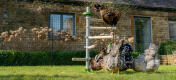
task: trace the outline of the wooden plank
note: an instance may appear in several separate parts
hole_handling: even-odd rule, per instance
[[[112,36],[89,36],[89,39],[106,39],[104,38],[108,39],[112,39],[114,37]]]
[[[99,22],[104,22],[103,19],[91,18],[90,20],[92,21]]]
[[[72,61],[86,61],[86,58],[72,58]]]
[[[97,29],[95,30],[99,29],[98,30],[102,29],[106,30],[104,29],[116,29],[116,27],[90,27],[90,29]]]
[[[93,44],[95,45],[88,46],[88,50],[89,49],[95,48],[97,44]]]

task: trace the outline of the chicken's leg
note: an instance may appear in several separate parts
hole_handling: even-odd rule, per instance
[[[119,72],[120,72],[118,67],[117,66],[118,74],[119,76]]]

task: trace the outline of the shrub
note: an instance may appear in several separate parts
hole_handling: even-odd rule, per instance
[[[79,43],[80,44],[83,40],[83,36],[79,35],[72,35],[70,32],[62,30],[58,30],[57,32],[53,33],[52,32],[52,28],[46,27],[39,27],[41,28],[34,27],[30,29],[26,29],[22,27],[19,27],[19,28],[15,30],[11,30],[5,31],[1,33],[0,34],[0,49],[11,49],[15,50],[30,51],[39,51],[48,50],[48,47],[58,47],[57,45],[59,45],[63,47],[55,48],[57,50],[70,50],[70,48],[67,46],[65,45],[75,45],[75,43]],[[56,46],[52,44],[54,42],[54,44],[56,44]],[[73,50],[75,50],[76,49],[71,49]],[[68,44],[71,43],[73,44]],[[21,44],[22,43],[24,44]],[[62,49],[63,48],[65,49]]]
[[[141,54],[140,52],[133,52],[132,54],[133,58],[135,58]]]
[[[30,52],[26,52],[10,50],[0,50],[0,65],[6,66],[9,65],[7,66],[11,65],[9,66],[16,65],[82,65],[86,63],[84,62],[74,62],[72,61],[72,57],[83,57],[81,58],[85,57],[85,52],[84,50],[80,51],[40,51]],[[95,56],[95,55],[99,53],[96,51],[91,51],[90,54],[91,57]]]
[[[176,40],[170,40],[166,42],[161,44],[159,50],[159,54],[164,55],[166,55],[168,52],[168,54],[172,54],[173,53],[171,52],[176,50]]]

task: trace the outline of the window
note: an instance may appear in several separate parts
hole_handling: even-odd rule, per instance
[[[170,40],[176,40],[176,21],[169,21],[169,32]]]
[[[134,17],[135,31],[134,30],[135,34],[135,51],[140,52],[144,52],[145,49],[149,48],[149,46],[151,42],[151,24],[150,20],[151,22],[150,18],[144,17]]]
[[[2,16],[3,18],[7,18],[8,17],[7,12],[4,12]]]
[[[49,24],[50,22],[49,26],[53,29],[53,32],[57,32],[59,30],[63,30],[71,34],[71,35],[75,35],[75,18],[74,14],[67,14],[59,13],[57,14],[50,14],[50,20]]]

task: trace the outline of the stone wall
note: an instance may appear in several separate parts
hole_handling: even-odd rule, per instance
[[[26,28],[29,28],[39,26],[37,27],[41,26],[39,27],[43,26],[47,26],[46,22],[45,24],[45,19],[44,15],[42,15],[35,11],[30,10],[30,8],[26,7],[27,6],[23,4],[25,3],[20,3],[20,2],[18,3],[14,1],[10,0],[9,1],[3,0],[5,1],[1,1],[0,4],[1,4],[0,9],[1,9],[0,14],[1,15],[0,20],[1,24],[0,25],[1,27],[0,32],[5,31],[10,29],[12,30],[17,29],[17,28],[22,26]],[[3,18],[2,16],[4,12],[6,12],[8,17],[7,18]]]
[[[1,15],[5,12],[7,13],[8,17],[6,18],[0,17],[0,21],[4,23],[2,23],[0,25],[1,26],[0,33],[5,31],[16,30],[20,27],[22,27],[26,29],[30,29],[36,27],[48,27],[49,17],[51,13],[75,13],[76,23],[76,35],[84,37],[85,31],[84,29],[85,25],[84,26],[85,22],[84,16],[82,16],[82,12],[86,11],[84,6],[78,6],[59,4],[51,4],[49,3],[45,4],[38,2],[31,3],[25,2],[8,2],[4,1],[4,3],[3,3],[5,6],[0,7],[1,10],[2,8],[2,11],[0,11],[0,15]],[[3,49],[11,49],[20,50],[31,51],[35,50],[39,51],[40,49],[43,50],[80,50],[84,49],[84,41],[73,41],[67,42],[49,39],[46,41],[28,41],[30,42],[23,45],[24,44],[20,44],[26,41],[21,41],[17,43],[18,42],[14,41],[16,43],[10,42],[2,42],[1,38],[0,40],[0,48]],[[35,45],[32,45],[33,43]],[[26,38],[28,37],[23,37]],[[31,42],[32,44],[30,44]],[[30,36],[30,33],[29,34]],[[32,36],[31,37],[32,39]]]
[[[165,42],[165,41],[169,40],[169,36],[168,21],[168,17],[152,17],[152,34],[153,42],[158,45],[161,43]]]
[[[168,19],[170,18],[169,16],[172,16],[170,15],[168,14],[176,14],[172,12],[167,12],[155,11],[151,11],[145,10],[147,11],[141,10],[132,10],[134,11],[130,12],[130,15],[133,15],[131,16],[131,20],[132,26],[131,24],[132,28],[132,34],[134,34],[134,24],[132,23],[133,21],[133,16],[148,17],[152,18],[151,19],[151,26],[152,32],[151,30],[152,34],[152,42],[158,45],[158,46],[162,43],[168,40],[169,40],[169,34]],[[173,16],[172,17],[176,17],[175,15],[172,15]]]
[[[176,55],[167,55],[169,56],[163,55],[161,55],[159,56],[161,64],[168,65],[176,65]]]
[[[168,40],[169,40],[169,36],[168,21],[168,12],[155,11],[151,11],[147,10],[146,11],[142,10],[133,10],[130,12],[130,16],[131,14],[132,16],[131,20],[133,21],[133,16],[148,17],[151,19],[151,28],[152,32],[151,30],[152,34],[152,42],[158,45],[159,45],[164,42]],[[132,24],[132,28],[133,28],[132,30],[134,31],[134,24]],[[176,17],[175,15],[174,17]]]
[[[85,35],[85,17],[81,15],[84,11],[85,13],[86,6],[82,5],[83,6],[65,4],[61,4],[45,3],[45,4],[37,2],[29,3],[23,2],[19,2],[21,3],[18,3],[11,5],[13,3],[3,3],[7,6],[0,7],[1,11],[0,10],[0,15],[1,15],[6,11],[8,15],[8,18],[5,19],[1,17],[0,20],[0,21],[4,23],[0,24],[1,28],[0,32],[12,29],[17,29],[17,28],[22,26],[26,28],[39,27],[44,27],[48,26],[49,15],[52,13],[73,13],[75,14],[76,30],[76,35],[78,35],[84,37]],[[168,40],[169,40],[168,22],[168,18],[172,17],[176,17],[176,13],[170,12],[153,11],[147,10],[143,10],[131,9],[130,7],[124,8],[118,7],[122,14],[120,20],[116,26],[117,28],[118,29],[114,31],[115,33],[122,37],[134,37],[134,24],[133,22],[134,16],[149,17],[151,18],[152,36],[152,40],[155,44],[159,45],[159,44]],[[107,26],[103,21],[97,22],[99,21],[95,21],[91,22],[91,25],[96,26]],[[108,33],[110,31],[106,30],[102,30],[100,31],[92,31],[92,35],[95,35],[104,32],[104,33]],[[91,10],[94,14],[93,18],[100,18],[99,13],[95,12],[93,7]],[[82,44],[81,48],[84,44],[84,39],[80,44]],[[73,51],[75,49],[74,47]]]

